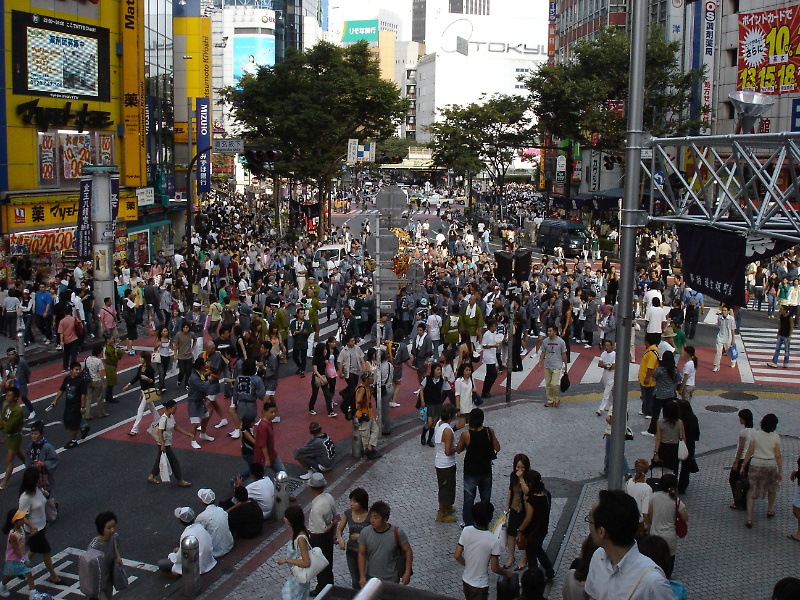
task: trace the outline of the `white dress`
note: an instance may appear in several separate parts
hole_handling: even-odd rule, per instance
[[[465,416],[469,414],[474,407],[472,399],[473,382],[471,378],[466,381],[462,376],[456,380],[456,385],[455,394],[459,398],[460,413]]]

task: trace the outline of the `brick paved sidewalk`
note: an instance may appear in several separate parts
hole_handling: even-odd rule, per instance
[[[684,499],[690,514],[690,535],[679,543],[675,577],[685,583],[692,600],[767,597],[776,580],[796,573],[800,546],[785,537],[797,525],[791,514],[792,485],[787,477],[800,452],[800,439],[785,434],[799,431],[800,421],[793,400],[766,397],[766,391],[763,398],[751,401],[734,401],[721,396],[698,393],[693,402],[701,425],[701,440],[698,446],[700,473],[694,476]],[[556,559],[557,576],[547,598],[560,599],[563,578],[587,531],[583,518],[606,483],[598,475],[603,456],[602,419],[594,415],[597,393],[567,398],[559,410],[544,410],[540,401],[523,398],[509,404],[487,405],[487,424],[495,429],[502,448],[494,467],[492,499],[498,513],[503,509],[513,454],[523,451],[530,456],[533,467],[542,473],[553,496],[549,539],[545,542],[552,559]],[[458,525],[435,523],[436,487],[433,463],[434,450],[420,445],[417,425],[392,440],[390,450],[370,467],[351,469],[331,484],[340,511],[346,507],[348,491],[362,486],[370,493],[370,502],[383,498],[392,506],[392,522],[407,530],[414,552],[413,586],[460,598],[462,568],[451,558],[460,532]],[[783,435],[784,481],[776,505],[776,519],[765,519],[765,502],[757,503],[753,530],[744,528],[745,513],[729,510],[728,471],[739,426],[735,412],[746,406],[755,412],[757,423],[766,412],[775,412],[781,421],[777,431]],[[260,560],[256,567],[244,560],[236,570],[241,580],[233,592],[222,577],[203,597],[237,600],[255,597],[278,597],[289,570],[276,564],[281,543],[288,538],[285,530],[272,536],[249,556]],[[626,445],[626,455],[631,465],[638,456],[652,456],[653,439],[640,435],[646,421],[633,415],[629,421],[636,437]],[[347,586],[349,577],[343,552],[336,549],[334,563],[335,583]],[[460,516],[463,457],[459,458],[456,504]],[[632,392],[630,414],[635,415],[639,408]],[[491,577],[490,598],[494,599],[495,576]]]

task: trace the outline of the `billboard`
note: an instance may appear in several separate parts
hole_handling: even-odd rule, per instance
[[[45,16],[12,10],[12,39],[13,91],[16,94],[87,100],[110,101],[110,81],[109,30],[101,27]]]
[[[233,66],[234,82],[246,74],[256,75],[259,67],[272,67],[275,63],[275,37],[270,35],[236,35],[233,40]]]
[[[122,84],[122,110],[124,133],[122,140],[125,159],[123,172],[125,186],[140,186],[146,184],[146,168],[147,162],[146,149],[147,135],[145,95],[144,30],[142,23],[144,12],[144,0],[126,0],[126,10],[121,14],[122,62],[123,73]]]
[[[341,42],[346,43],[354,43],[363,40],[369,42],[378,42],[379,38],[379,22],[376,18],[375,20],[357,20],[345,21],[343,26]]]
[[[755,91],[765,94],[776,94],[793,93],[798,91],[797,77],[800,66],[800,57],[797,50],[800,45],[800,4],[772,10],[738,15],[739,29],[737,71],[737,90],[746,90]]]

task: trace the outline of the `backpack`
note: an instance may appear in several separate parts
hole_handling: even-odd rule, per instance
[[[237,319],[236,312],[228,306],[225,306],[222,311],[222,317],[221,321],[223,326],[231,326],[235,325]]]
[[[690,298],[688,302],[689,306],[696,307],[697,305],[697,292],[693,292],[690,294]]]
[[[75,332],[78,338],[82,338],[84,334],[84,328],[83,324],[81,320],[77,318],[75,318],[75,322],[74,326]]]
[[[90,372],[87,366],[86,360],[85,358],[80,375],[80,378],[82,382],[88,385],[92,380]]]
[[[101,590],[101,578],[103,553],[96,549],[90,549],[81,554],[79,561],[79,589],[87,598],[99,598]]]

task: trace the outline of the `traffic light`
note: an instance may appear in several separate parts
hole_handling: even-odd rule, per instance
[[[278,150],[271,149],[265,150],[254,149],[256,150],[246,150],[244,155],[245,163],[245,167],[253,176],[262,177],[266,176],[273,167],[274,163],[281,160],[283,154]]]
[[[384,153],[374,161],[378,164],[400,164],[403,162],[403,158],[399,156],[389,156]]]

